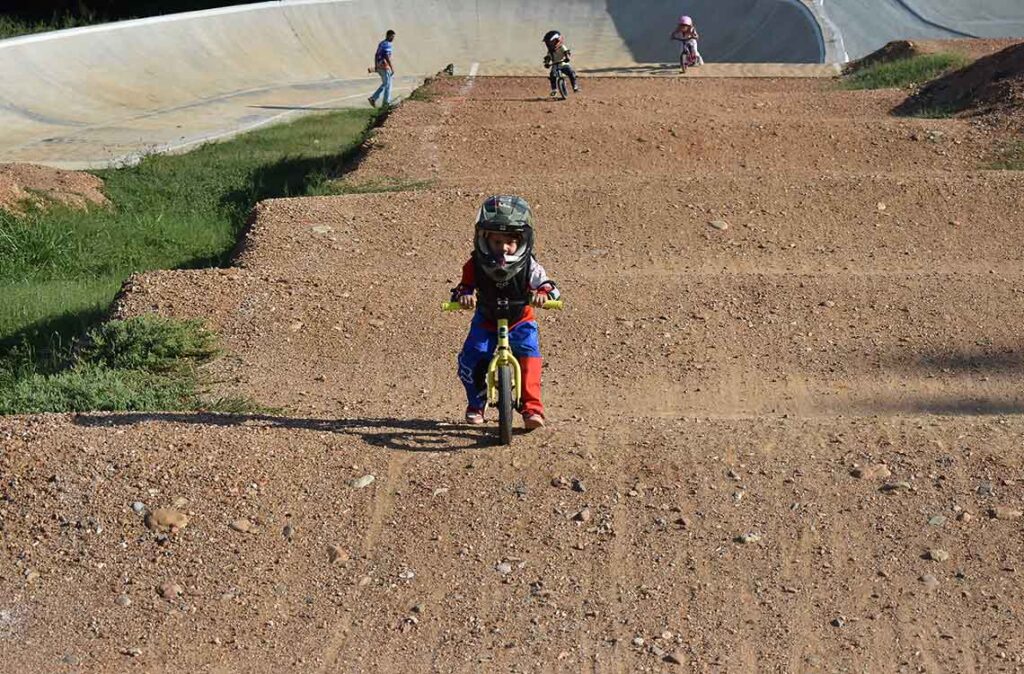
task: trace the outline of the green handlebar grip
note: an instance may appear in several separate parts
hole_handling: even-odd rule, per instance
[[[458,302],[445,301],[441,303],[441,309],[444,311],[457,311],[465,308]],[[547,310],[559,310],[563,309],[564,301],[562,300],[549,300],[544,303],[543,308]]]

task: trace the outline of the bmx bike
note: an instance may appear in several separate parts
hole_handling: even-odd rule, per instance
[[[681,40],[673,38],[674,41],[681,43],[680,48],[680,55],[679,59],[680,73],[686,73],[688,68],[703,65],[703,60],[700,56],[695,46],[692,47],[687,44],[691,40]]]
[[[553,64],[550,66],[549,77],[554,79],[556,83],[556,88],[562,100],[564,100],[568,97],[570,88],[565,74],[562,70],[562,64]]]
[[[513,411],[521,410],[522,381],[521,366],[512,351],[509,340],[509,318],[501,316],[502,307],[499,303],[499,312],[497,322],[497,344],[493,355],[489,363],[486,376],[487,406],[498,408],[499,434],[500,444],[511,445],[513,422]],[[442,302],[442,310],[447,311],[470,310],[457,302]],[[548,310],[562,310],[563,300],[550,300],[545,302],[542,308]]]

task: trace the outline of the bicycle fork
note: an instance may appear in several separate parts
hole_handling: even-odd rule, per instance
[[[497,343],[494,355],[489,364],[487,374],[487,399],[490,406],[497,407],[499,398],[498,379],[498,371],[503,366],[509,366],[512,374],[513,394],[513,408],[518,410],[521,405],[521,391],[522,381],[520,364],[513,354],[509,342],[509,330],[508,319],[501,318],[497,323]]]

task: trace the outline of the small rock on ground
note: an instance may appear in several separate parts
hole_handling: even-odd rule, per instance
[[[991,517],[1000,520],[1016,520],[1024,516],[1024,512],[1016,509],[1005,506],[995,506],[990,512]]]
[[[328,548],[328,558],[331,563],[344,563],[350,561],[350,553],[345,549],[337,545],[330,545]]]
[[[189,522],[188,516],[181,512],[170,508],[158,508],[146,515],[145,520],[146,526],[155,531],[170,532],[176,532],[186,527]]]
[[[349,484],[353,489],[361,489],[367,487],[375,481],[375,476],[371,474],[368,474],[351,480]]]

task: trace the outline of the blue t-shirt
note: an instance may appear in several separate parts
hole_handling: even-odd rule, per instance
[[[393,51],[392,43],[385,39],[378,44],[375,56],[375,64],[377,67],[381,67],[385,59],[389,59],[392,55]]]

